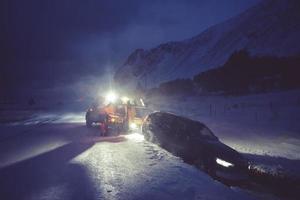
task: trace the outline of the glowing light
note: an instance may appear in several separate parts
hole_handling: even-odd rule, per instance
[[[131,130],[136,130],[138,128],[137,124],[133,123],[129,123],[131,124],[129,126]]]
[[[122,102],[123,103],[127,103],[130,99],[127,97],[125,96],[121,98]]]
[[[141,134],[137,133],[134,133],[130,134],[125,136],[125,137],[130,140],[133,140],[139,142],[144,141],[144,136]]]
[[[117,95],[113,92],[109,92],[105,97],[105,101],[108,103],[114,103],[117,99]]]
[[[145,106],[144,102],[142,98],[140,98],[140,103],[141,101],[142,106]]]
[[[235,166],[233,164],[224,160],[217,158],[216,159],[217,164],[221,165],[225,167],[230,167]]]

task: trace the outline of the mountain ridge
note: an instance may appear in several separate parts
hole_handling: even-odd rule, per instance
[[[203,71],[218,67],[225,63],[229,56],[234,52],[241,49],[247,49],[252,55],[265,55],[286,56],[295,55],[300,53],[300,41],[298,37],[300,33],[300,2],[295,0],[281,1],[283,0],[266,0],[250,8],[238,15],[218,24],[212,26],[194,37],[180,41],[173,41],[161,44],[151,49],[146,50],[142,49],[138,49],[134,51],[117,71],[114,77],[117,83],[129,85],[134,85],[141,83],[148,87],[155,86],[160,83],[178,78],[189,78]]]

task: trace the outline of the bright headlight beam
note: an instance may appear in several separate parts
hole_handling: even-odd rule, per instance
[[[130,129],[133,130],[137,129],[137,124],[133,123],[130,123]]]
[[[130,99],[128,97],[124,96],[121,98],[122,102],[122,103],[126,104],[126,102],[127,104]]]
[[[113,92],[109,92],[105,97],[106,102],[110,103],[114,103],[117,99],[117,95]]]
[[[224,160],[217,158],[216,159],[217,164],[221,165],[225,167],[230,167],[235,166],[233,164]]]

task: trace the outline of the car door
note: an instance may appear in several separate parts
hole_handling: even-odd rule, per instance
[[[170,125],[169,136],[169,145],[172,153],[180,157],[184,158],[187,153],[188,139],[185,134],[186,128],[186,126],[182,119],[182,117],[174,116],[172,118],[172,122]]]

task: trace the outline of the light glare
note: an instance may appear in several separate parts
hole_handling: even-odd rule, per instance
[[[117,95],[113,92],[109,92],[106,96],[105,99],[107,103],[114,103],[117,99]]]
[[[137,128],[137,124],[134,123],[130,123],[130,129],[132,130],[136,130]]]
[[[124,96],[121,98],[122,102],[122,103],[126,104],[124,103],[128,103],[129,99],[128,97]]]
[[[216,160],[217,164],[221,165],[225,167],[229,167],[233,166],[233,164],[218,158],[216,158]]]
[[[134,133],[124,136],[128,139],[139,142],[144,141],[144,135],[137,133]]]

